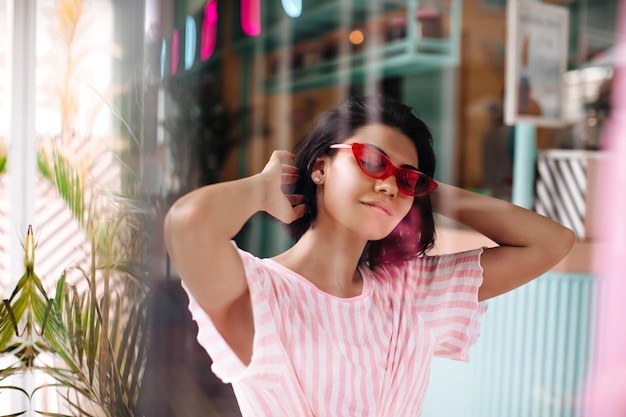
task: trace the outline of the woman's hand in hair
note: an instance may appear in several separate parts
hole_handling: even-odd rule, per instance
[[[479,298],[483,300],[499,295],[518,287],[537,277],[552,268],[566,256],[575,242],[575,235],[571,230],[548,218],[531,211],[498,199],[439,183],[439,188],[431,194],[435,211],[477,231],[497,243],[497,247],[485,249],[481,259],[483,270],[483,284],[479,291]]]
[[[259,175],[263,180],[263,210],[277,219],[287,224],[296,220],[304,215],[306,207],[302,204],[303,196],[298,194],[290,194],[290,190],[296,182],[298,175],[297,176],[298,168],[288,163],[294,159],[294,155],[287,151],[278,150],[273,152],[267,164]]]
[[[222,336],[243,363],[247,364],[251,361],[254,326],[249,292],[242,260],[231,240],[255,213],[264,211],[284,222],[291,222],[303,215],[305,210],[301,196],[287,195],[283,192],[283,187],[289,187],[295,182],[297,170],[287,163],[294,158],[289,152],[276,150],[261,173],[234,181],[213,184],[199,188],[180,198],[168,212],[165,222],[164,231],[167,249],[179,275],[200,306],[205,310]]]

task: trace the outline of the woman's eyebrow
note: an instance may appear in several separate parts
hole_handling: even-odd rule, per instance
[[[384,150],[373,144],[367,143],[366,142],[367,145],[372,147],[376,149],[384,155],[389,158],[389,156]],[[410,164],[404,164],[400,165],[400,168],[404,168],[411,169],[418,171],[418,168]]]

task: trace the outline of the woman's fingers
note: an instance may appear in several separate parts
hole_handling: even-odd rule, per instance
[[[298,176],[297,174],[284,174],[284,172],[281,176],[281,180],[283,184],[293,184],[297,182]]]
[[[286,223],[290,223],[298,219],[304,215],[306,211],[306,207],[303,203],[303,196],[299,194],[291,194],[293,186],[298,181],[298,168],[289,163],[296,157],[293,154],[287,151],[278,150],[273,152],[271,157],[263,171],[272,176],[276,181],[280,178],[282,198],[272,193],[268,197],[270,204],[267,211],[279,220]]]
[[[274,150],[272,154],[271,158],[275,158],[274,157],[278,158],[282,160],[287,160],[291,161],[295,159],[295,155],[292,153],[288,151],[284,150]]]
[[[291,162],[295,157],[293,154],[287,151],[278,150],[273,152],[263,171],[264,172],[271,172],[276,173],[279,169],[281,173],[282,172],[286,172],[291,173],[291,165],[284,162]]]
[[[292,221],[292,222],[300,218],[305,214],[306,210],[306,205],[302,204],[298,205],[293,208],[294,212],[294,217]]]
[[[292,165],[286,164],[283,163],[281,166],[283,174],[296,174],[298,171],[298,167]]]
[[[304,198],[303,195],[299,194],[294,194],[296,195],[291,194],[293,195],[286,195],[287,199],[288,199],[292,206],[294,206],[302,204]]]

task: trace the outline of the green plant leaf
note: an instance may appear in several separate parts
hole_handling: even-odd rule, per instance
[[[7,169],[8,158],[8,154],[6,145],[2,142],[0,142],[0,175],[5,173]]]
[[[54,186],[75,219],[83,229],[86,227],[85,220],[85,191],[84,180],[79,171],[68,157],[56,146],[50,147],[39,147],[37,154],[37,164],[39,173],[53,186]]]

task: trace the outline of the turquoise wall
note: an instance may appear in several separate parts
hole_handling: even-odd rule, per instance
[[[456,84],[456,67],[443,67],[439,69],[410,74],[403,78],[402,95],[401,100],[413,108],[415,114],[423,120],[429,127],[433,135],[433,146],[437,161],[437,168],[435,174],[435,179],[448,183],[455,183],[457,165],[456,156],[457,144],[455,143],[457,123]]]
[[[595,280],[591,274],[549,272],[523,287],[489,301],[489,306],[481,327],[481,337],[472,350],[469,363],[435,359],[431,373],[431,381],[425,402],[422,417],[581,417],[580,407],[584,383],[592,348],[593,301],[595,296]]]

